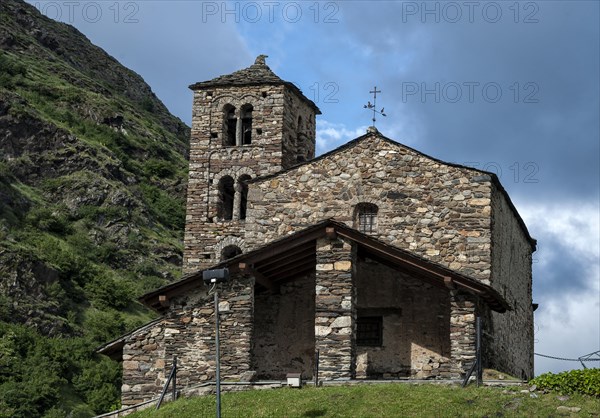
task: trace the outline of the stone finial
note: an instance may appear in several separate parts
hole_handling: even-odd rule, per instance
[[[376,134],[380,133],[379,132],[375,126],[369,126],[367,129],[367,133]]]
[[[258,65],[266,65],[266,61],[264,60],[269,56],[262,54],[256,57],[255,64]]]

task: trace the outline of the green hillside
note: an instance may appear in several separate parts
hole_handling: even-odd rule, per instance
[[[94,355],[93,348],[151,319],[154,315],[136,302],[136,296],[179,277],[181,262],[189,128],[169,112],[139,75],[125,68],[72,27],[43,17],[35,8],[20,0],[1,0],[0,11],[0,417],[64,416],[74,409],[73,416],[90,416],[118,405],[119,365]]]

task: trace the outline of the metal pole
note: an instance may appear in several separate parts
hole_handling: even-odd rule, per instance
[[[319,365],[319,361],[320,353],[318,348],[315,352],[315,362],[314,381],[314,386],[317,387],[318,385]]]
[[[482,385],[482,357],[481,336],[482,332],[481,325],[481,317],[478,316],[476,319],[476,360],[477,364],[476,375],[477,385],[479,388],[480,382]]]
[[[219,333],[219,318],[218,297],[218,293],[215,288],[214,300],[215,306],[215,314],[216,334],[215,338],[216,344],[216,417],[221,418],[221,413],[220,390],[220,356]]]
[[[173,376],[172,385],[173,383],[172,392],[172,400],[175,401],[177,396],[176,382],[177,368],[177,356],[174,356],[173,363]]]

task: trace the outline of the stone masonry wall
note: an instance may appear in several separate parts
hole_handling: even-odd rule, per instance
[[[417,378],[436,377],[449,377],[450,337],[450,299],[448,290],[441,289],[375,262],[362,260],[358,262],[357,289],[357,308],[359,316],[383,316],[383,341],[381,347],[357,346],[357,361],[363,368],[363,377],[413,377]],[[357,375],[360,367],[357,363]]]
[[[326,218],[333,217],[352,226],[354,207],[361,202],[375,203],[379,209],[375,236],[391,244],[410,251],[489,284],[491,261],[491,222],[491,177],[469,169],[454,167],[435,161],[407,148],[392,143],[373,134],[346,149],[270,178],[251,184],[245,241],[249,248],[256,248],[270,241],[308,226]]]
[[[284,113],[283,126],[283,153],[282,168],[288,168],[301,162],[313,159],[315,155],[316,125],[315,115],[313,109],[305,105],[301,99],[290,91],[286,89],[285,96],[286,107],[289,111]]]
[[[281,285],[279,293],[262,292],[255,295],[254,323],[253,367],[259,379],[285,379],[286,374],[291,372],[302,373],[303,378],[307,379],[313,376],[315,346],[315,273]]]
[[[205,287],[171,301],[171,308],[161,321],[148,329],[131,335],[124,346],[123,353],[123,368],[122,405],[131,405],[150,399],[159,395],[171,369],[174,355],[178,357],[178,385],[185,386],[206,381],[214,380],[216,367],[215,358],[215,329],[214,300],[212,295],[208,296]],[[253,302],[254,282],[252,278],[244,278],[223,286],[219,292],[221,352],[221,376],[223,380],[239,380],[250,368],[250,348],[253,332]]]
[[[134,405],[153,398],[160,393],[170,369],[166,369],[165,355],[164,330],[168,325],[164,320],[142,329],[130,335],[123,348],[123,368],[121,393],[123,406]]]
[[[487,332],[494,337],[489,340],[491,355],[486,359],[489,367],[505,371],[517,377],[529,379],[533,377],[534,330],[533,325],[532,286],[532,248],[530,243],[514,216],[504,196],[495,192],[492,202],[492,250],[493,254],[491,279],[492,285],[508,302],[512,309],[502,315],[492,311],[484,324]]]
[[[292,128],[296,128],[298,117],[311,122],[307,126],[306,131],[314,153],[314,110],[282,86],[256,86],[205,88],[194,92],[188,185],[184,259],[184,274],[207,267],[220,261],[216,250],[219,243],[225,239],[242,238],[245,222],[240,216],[241,187],[237,185],[242,176],[254,177],[274,173],[296,161],[297,149],[288,149],[283,146],[284,137],[295,139]],[[251,144],[227,146],[223,145],[226,132],[224,121],[224,110],[228,105],[235,106],[238,117],[241,108],[248,104],[253,105]],[[236,183],[236,194],[232,220],[219,219],[217,215],[218,189],[219,180],[225,176],[231,176]]]
[[[451,300],[450,305],[450,331],[451,359],[449,373],[449,377],[454,378],[462,378],[472,365],[476,358],[476,328],[477,302],[472,295],[453,289],[450,293]]]
[[[327,380],[346,380],[355,376],[356,290],[354,282],[352,245],[341,239],[330,240],[326,239],[317,239],[316,289],[315,314],[315,348],[320,351],[319,370],[319,378]]]

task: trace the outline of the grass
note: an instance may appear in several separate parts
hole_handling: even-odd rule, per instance
[[[537,398],[532,398],[529,393],[519,393],[524,388],[470,387],[463,389],[458,386],[394,384],[378,384],[372,385],[336,386],[319,388],[307,387],[300,389],[253,390],[222,395],[222,418],[245,417],[515,417],[544,417],[559,416],[557,406],[581,407],[578,417],[600,417],[600,399],[588,396],[574,395],[565,401],[559,400],[556,393],[543,394],[536,391]],[[183,399],[165,405],[157,412],[153,408],[130,415],[131,418],[210,417],[215,416],[215,396],[203,396]]]

